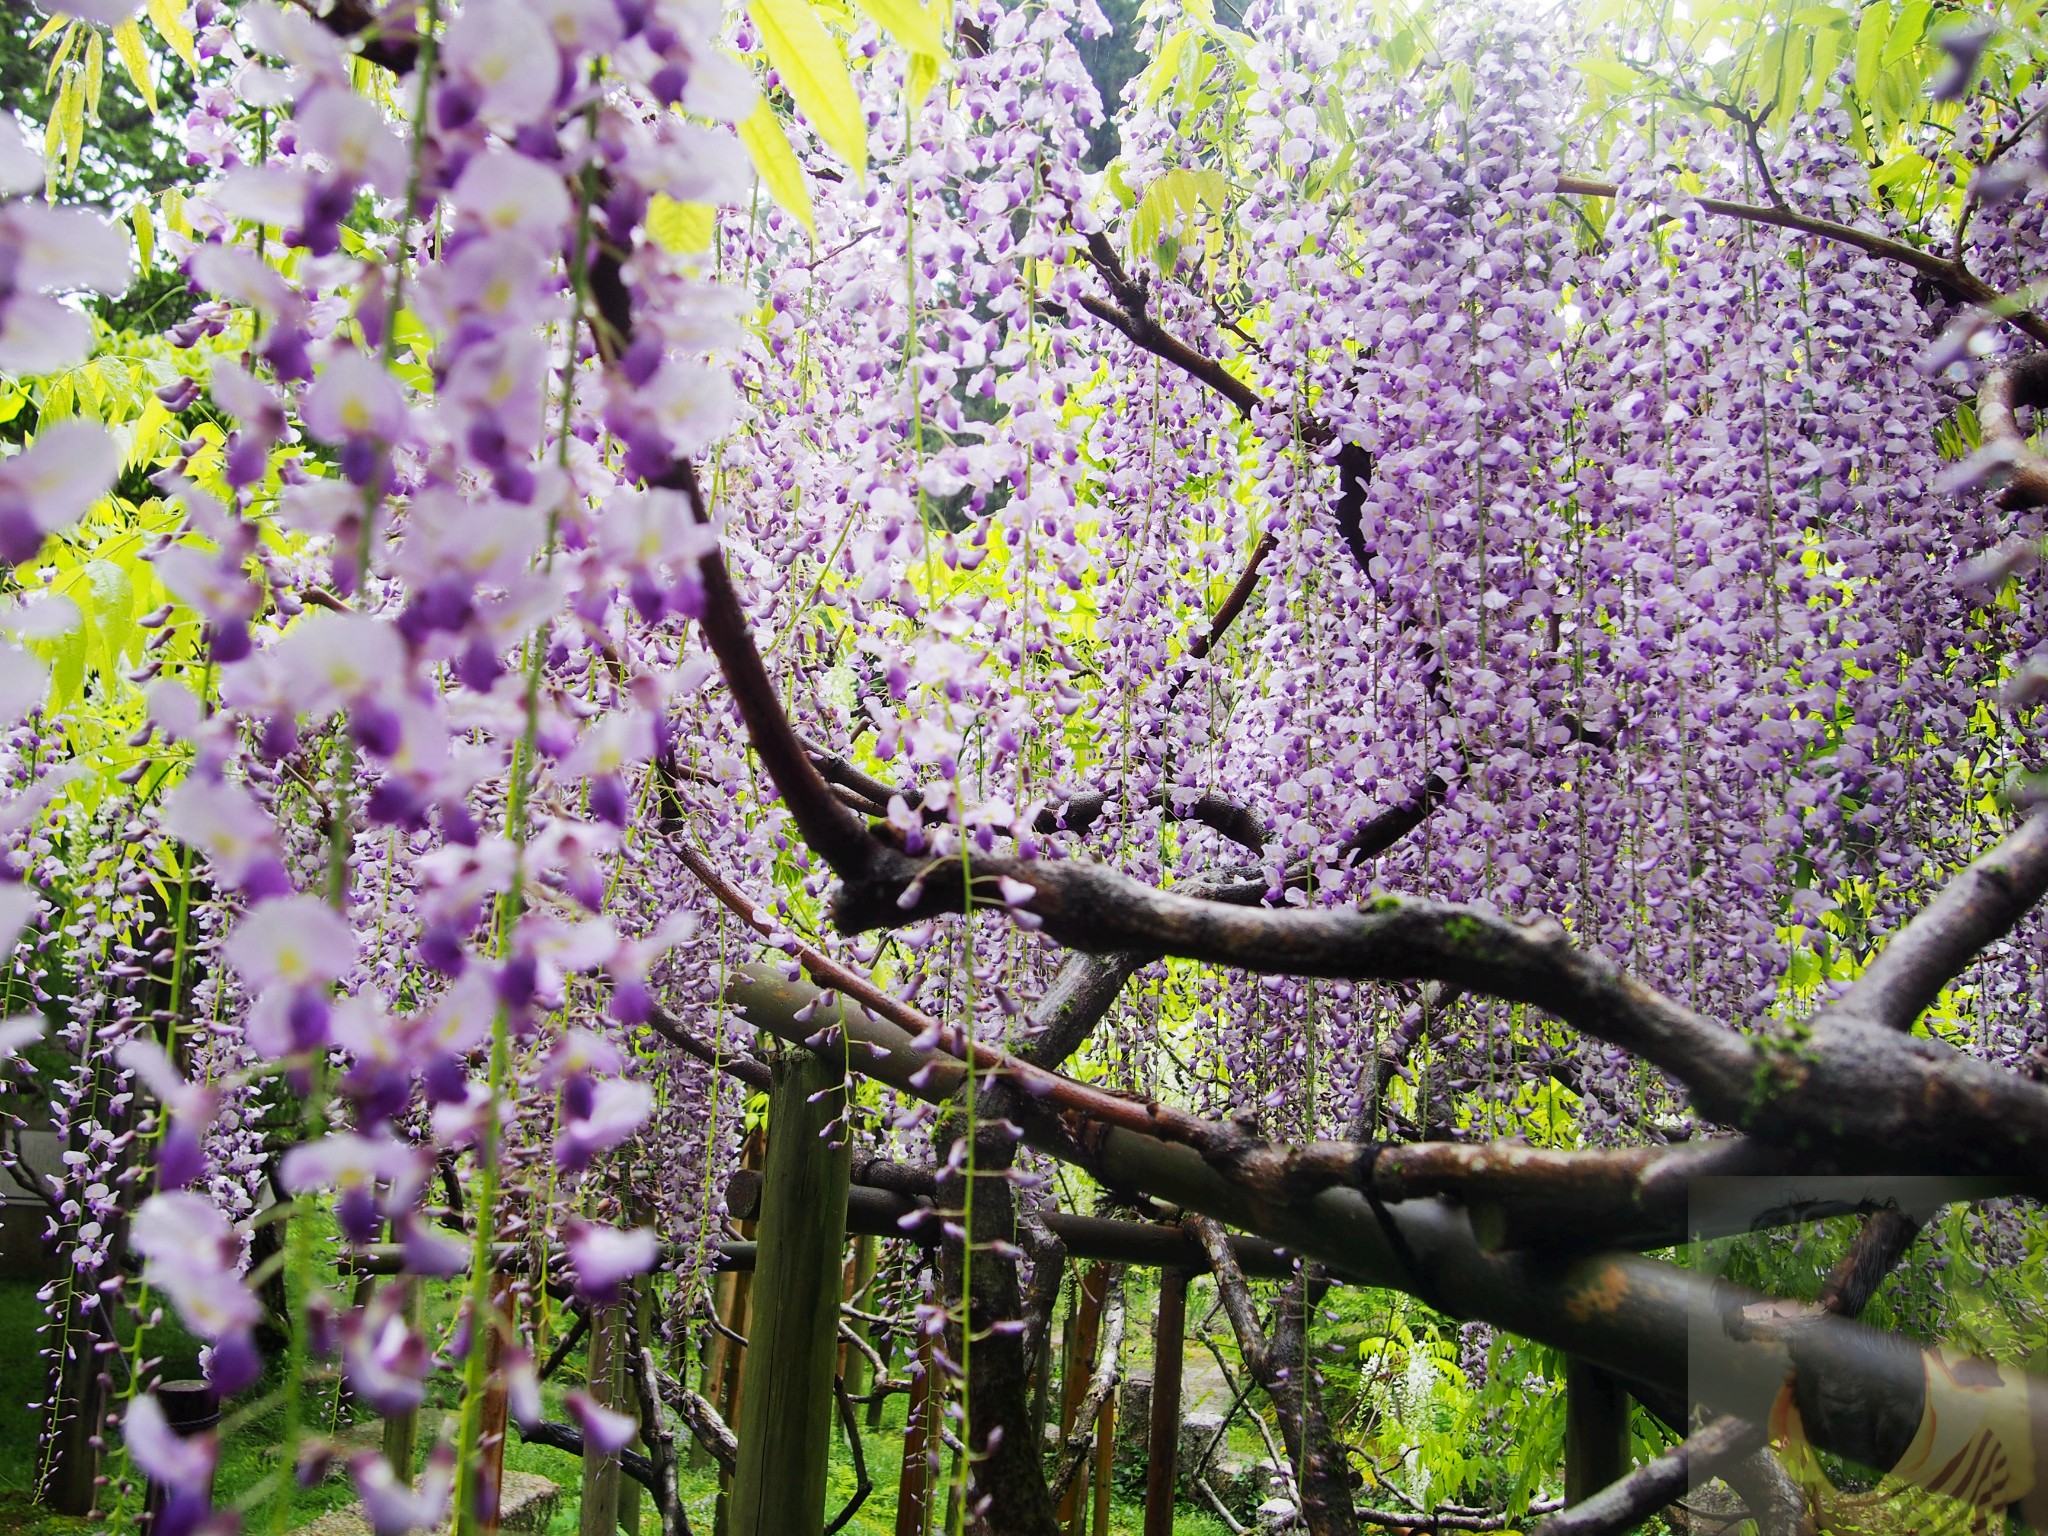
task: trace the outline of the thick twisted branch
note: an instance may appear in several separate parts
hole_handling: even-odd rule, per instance
[[[1997,846],[1951,880],[1934,899],[1893,936],[1834,1007],[1832,1013],[1905,1032],[1986,946],[2004,935],[2048,893],[2048,814],[2036,814]]]
[[[1978,416],[1984,455],[1997,456],[1992,475],[2000,486],[1999,505],[2011,511],[2048,505],[2048,459],[2031,448],[2016,416],[2019,409],[2037,409],[2048,403],[2048,358],[2038,355],[2010,368],[1993,368],[1987,375],[1978,398]]]
[[[2048,321],[1990,286],[1961,263],[1907,243],[1849,225],[1783,208],[1700,196],[1692,200],[1711,213],[1816,236],[1904,266],[1944,287],[1962,300],[1992,311],[2038,342],[2048,345]],[[1619,186],[1613,182],[1570,176],[1557,177],[1558,193],[1612,199],[1619,196]]]

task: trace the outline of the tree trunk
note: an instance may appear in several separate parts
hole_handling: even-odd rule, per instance
[[[1327,1288],[1327,1281],[1305,1275],[1288,1283],[1277,1296],[1271,1346],[1263,1353],[1260,1383],[1275,1406],[1283,1442],[1293,1463],[1302,1500],[1303,1519],[1312,1536],[1354,1536],[1358,1529],[1348,1460],[1331,1427],[1323,1399],[1321,1378],[1310,1358],[1307,1323]]]
[[[986,1536],[1056,1536],[1059,1529],[1039,1447],[1032,1443],[1025,1342],[1021,1332],[993,1325],[1016,1323],[1022,1316],[1014,1194],[1009,1178],[1016,1142],[1001,1122],[1010,1102],[1008,1091],[982,1089],[978,1105],[971,1221],[965,1222],[974,1250],[971,1272],[961,1242],[948,1236],[940,1250],[941,1295],[948,1301],[947,1348],[954,1359],[967,1358],[970,1460],[966,1528]],[[944,1210],[963,1211],[968,1207],[966,1169],[951,1167],[952,1148],[968,1131],[964,1114],[956,1107],[945,1112],[934,1125],[934,1152],[941,1171],[937,1203]],[[964,1293],[973,1340],[964,1350],[958,1300]]]
[[[633,1398],[623,1390],[621,1351],[623,1324],[621,1307],[594,1308],[588,1337],[586,1381],[588,1393],[598,1404],[617,1410]],[[581,1464],[580,1536],[612,1536],[618,1525],[620,1486],[619,1460],[586,1444]]]

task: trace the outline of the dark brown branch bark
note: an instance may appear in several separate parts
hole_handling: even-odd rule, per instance
[[[1989,478],[2000,486],[1999,505],[2006,510],[2018,510],[2048,505],[2048,459],[2032,449],[2017,419],[2018,409],[2039,407],[2048,401],[2048,358],[2037,355],[2012,368],[1993,368],[1987,375],[1978,398],[1978,416],[1984,454],[1999,456]]]
[[[1199,822],[1254,853],[1263,849],[1267,835],[1266,828],[1252,810],[1214,791],[1202,793],[1182,809],[1175,802],[1170,792],[1162,791],[1148,796],[1148,804],[1163,809],[1171,820]],[[1062,806],[1041,811],[1034,828],[1044,836],[1062,830],[1085,832],[1099,820],[1111,797],[1104,791],[1091,791],[1071,796]]]
[[[651,1009],[646,1026],[665,1041],[691,1057],[731,1076],[758,1092],[766,1092],[771,1082],[771,1073],[766,1064],[740,1053],[719,1051],[696,1037],[664,1010],[657,1006]],[[684,849],[685,863],[695,851]]]
[[[578,1306],[573,1325],[558,1343],[538,1372],[539,1378],[543,1381],[550,1379],[560,1368],[570,1353],[588,1335],[591,1325],[591,1313],[588,1306]]]
[[[1270,530],[1262,533],[1249,554],[1244,569],[1212,619],[1206,631],[1189,643],[1187,655],[1193,661],[1205,660],[1216,648],[1248,604],[1261,578],[1264,564],[1277,547],[1277,539]]]
[[[1415,1536],[1445,1532],[1492,1532],[1520,1528],[1530,1514],[1539,1514],[1556,1506],[1554,1501],[1537,1501],[1523,1516],[1512,1516],[1505,1513],[1476,1513],[1468,1511],[1441,1511],[1431,1514],[1359,1507],[1355,1512],[1359,1521]]]
[[[1009,1177],[1017,1145],[1004,1121],[1013,1113],[1007,1089],[981,1089],[972,1123],[956,1098],[933,1126],[933,1149],[940,1169],[939,1204],[956,1215],[948,1226],[965,1238],[942,1237],[939,1267],[942,1294],[950,1301],[946,1324],[947,1352],[955,1361],[967,1361],[968,1530],[995,1536],[1057,1536],[1058,1526],[1040,1452],[1027,1430],[1032,1420],[1024,1338],[1014,1325],[1022,1320],[1022,1301],[1015,1244],[1014,1186]],[[968,1168],[954,1165],[953,1146],[971,1133],[974,1150],[971,1199]],[[972,1331],[972,1350],[963,1349],[964,1333]]]
[[[584,1453],[584,1438],[581,1429],[565,1423],[543,1420],[531,1426],[518,1425],[523,1442],[560,1450],[580,1459]],[[638,1452],[627,1449],[611,1453],[618,1462],[620,1471],[651,1492],[659,1494],[659,1477],[649,1460]]]
[[[690,1536],[690,1526],[679,1494],[677,1460],[674,1434],[663,1413],[659,1384],[660,1372],[636,1317],[629,1310],[625,1319],[631,1377],[638,1402],[647,1461],[656,1477],[650,1485],[661,1536]]]
[[[1129,278],[1106,235],[1098,232],[1086,236],[1086,254],[1112,295],[1113,304],[1089,295],[1081,297],[1082,307],[1123,334],[1136,345],[1166,361],[1224,397],[1248,420],[1266,402],[1254,389],[1228,372],[1219,362],[1200,353],[1151,319],[1147,286]]]
[[[1987,945],[2006,934],[2048,891],[2048,814],[2036,814],[1991,851],[1971,864],[1891,938],[1830,1012],[1900,1031],[1910,1030],[1920,1016]]]
[[[1692,199],[1710,213],[1816,236],[1907,267],[1954,293],[1961,300],[1989,309],[2038,342],[2048,345],[2048,321],[1989,286],[1959,261],[1856,227],[1782,208],[1703,197]],[[1572,176],[1558,176],[1558,193],[1612,199],[1620,194],[1616,183]]]
[[[658,1380],[663,1401],[676,1410],[696,1442],[729,1478],[734,1471],[737,1461],[737,1438],[731,1428],[708,1399],[664,1373]]]
[[[1129,954],[1090,955],[1070,954],[1052,982],[1029,1011],[1029,1040],[1017,1053],[1025,1061],[1050,1071],[1058,1070],[1107,1014],[1131,977],[1146,963],[1143,957]]]

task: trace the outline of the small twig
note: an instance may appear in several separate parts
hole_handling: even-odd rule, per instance
[[[578,1309],[575,1314],[575,1320],[569,1332],[560,1340],[539,1371],[539,1378],[544,1381],[552,1377],[560,1368],[570,1353],[588,1334],[591,1324],[591,1313],[586,1309]]]

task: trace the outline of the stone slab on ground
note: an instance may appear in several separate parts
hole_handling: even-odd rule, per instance
[[[508,1470],[504,1475],[501,1499],[501,1530],[536,1536],[545,1531],[560,1499],[560,1488],[551,1480],[539,1475]],[[342,1509],[333,1511],[298,1529],[294,1536],[371,1536],[371,1529],[357,1503]]]

